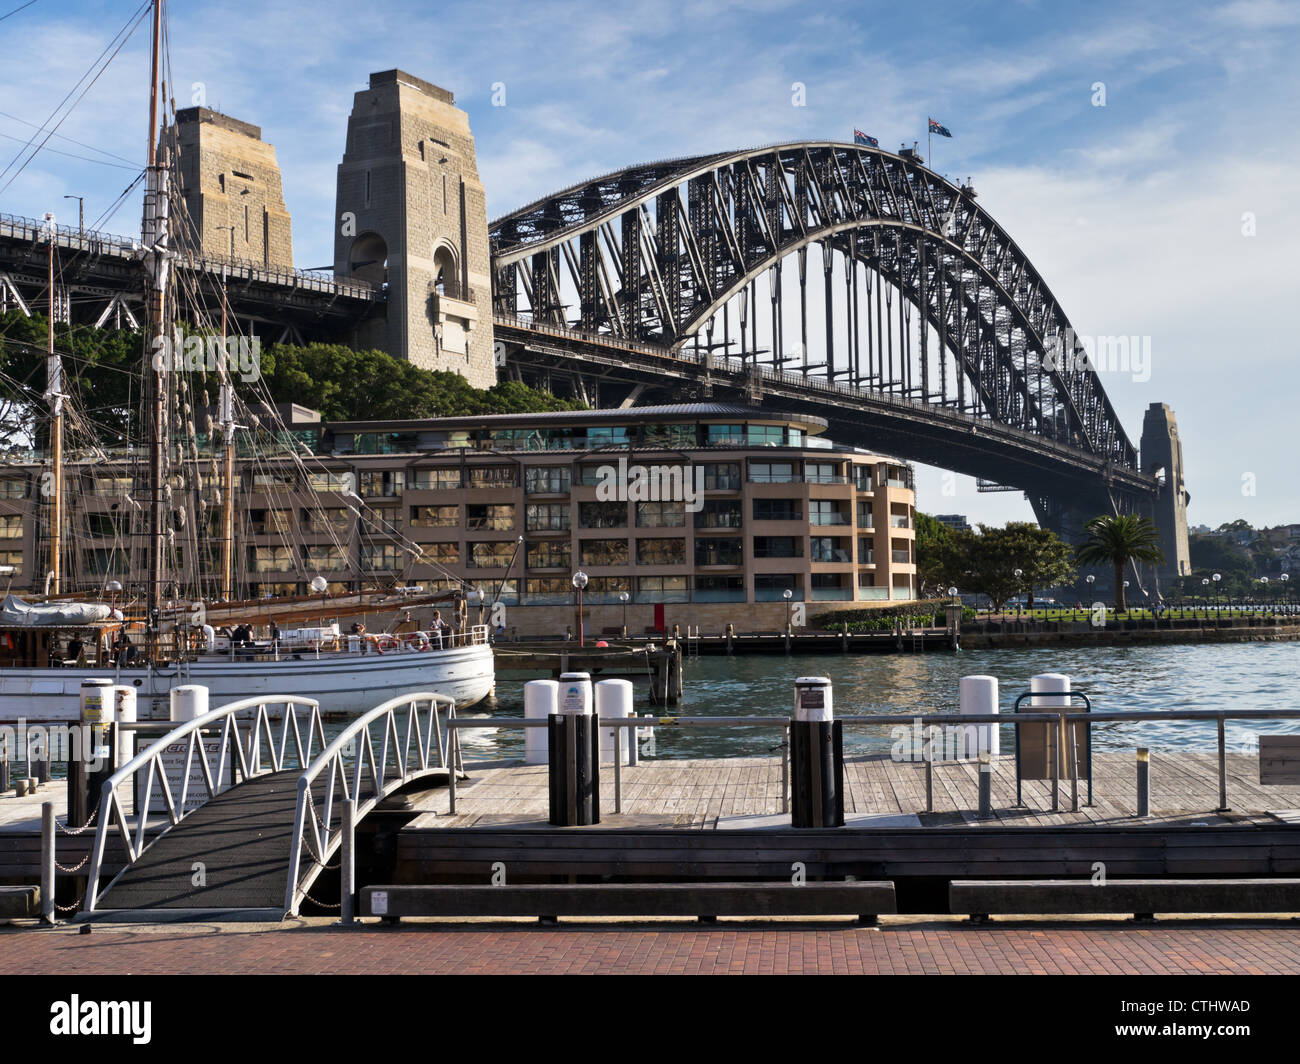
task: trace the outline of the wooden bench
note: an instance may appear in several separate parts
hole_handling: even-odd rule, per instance
[[[733,882],[652,884],[440,885],[381,885],[362,888],[359,915],[381,917],[391,922],[414,916],[477,917],[534,916],[549,924],[560,916],[605,916],[618,917],[685,916],[710,921],[721,915],[757,917],[776,916],[855,915],[864,923],[874,923],[876,915],[897,913],[893,882],[750,883]]]
[[[1300,913],[1300,879],[1112,879],[1096,884],[1089,878],[1052,880],[953,880],[949,886],[949,911],[953,914],[965,914],[981,918],[996,914],[1053,915],[1114,914],[1130,913],[1140,918],[1150,918],[1156,913]]]
[[[0,919],[8,919],[38,916],[40,912],[40,888],[36,886],[0,886]]]

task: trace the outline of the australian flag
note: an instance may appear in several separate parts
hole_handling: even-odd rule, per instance
[[[929,117],[929,133],[945,137],[952,138],[951,132],[944,126],[933,119]]]
[[[878,139],[868,135],[855,128],[854,131],[854,144],[874,147],[879,147],[879,143]]]

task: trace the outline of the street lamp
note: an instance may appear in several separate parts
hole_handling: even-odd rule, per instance
[[[1217,613],[1220,609],[1219,604],[1219,586],[1221,579],[1221,573],[1214,573],[1211,578],[1214,583],[1214,587],[1216,611]]]
[[[1266,598],[1269,582],[1269,578],[1263,575],[1260,579],[1260,584],[1262,585],[1261,594],[1261,599]]]
[[[628,636],[627,613],[627,608],[630,597],[628,591],[622,591],[619,596],[623,609],[622,635],[625,640]]]
[[[1096,578],[1095,574],[1088,574],[1085,579],[1088,586],[1088,598],[1091,600],[1093,596],[1093,588]],[[1085,607],[1091,608],[1091,603],[1085,603]]]
[[[79,204],[79,238],[84,241],[84,197],[72,195],[64,195],[63,198],[68,199],[76,199]]]
[[[577,622],[580,647],[585,646],[584,639],[582,613],[582,590],[587,586],[589,578],[585,572],[579,570],[572,576],[572,584],[577,592]]]
[[[791,630],[791,602],[793,593],[790,588],[783,589],[782,596],[786,605],[786,634],[789,635]]]
[[[1283,613],[1289,612],[1288,607],[1288,600],[1287,596],[1289,577],[1289,573],[1283,572],[1279,578],[1283,586]]]
[[[1131,584],[1128,580],[1124,580],[1122,584],[1125,594],[1124,596],[1125,600],[1125,613],[1129,612],[1127,596],[1127,590]]]
[[[1017,587],[1017,616],[1019,616],[1021,611],[1021,604],[1019,600],[1020,586],[1023,574],[1023,570],[1019,568],[1013,569],[1013,575],[1016,581]]]

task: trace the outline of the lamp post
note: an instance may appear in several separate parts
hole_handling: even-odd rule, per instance
[[[1261,586],[1261,605],[1263,605],[1268,591],[1269,579],[1267,576],[1262,576],[1259,581]]]
[[[1203,607],[1205,610],[1208,618],[1209,593],[1208,586],[1210,582],[1208,578],[1203,578],[1201,582],[1203,590]]]
[[[72,195],[64,195],[63,198],[68,199],[76,199],[79,204],[79,239],[84,240],[84,197]]]
[[[628,636],[627,611],[628,604],[630,597],[628,591],[622,591],[619,596],[623,609],[622,636],[625,640]]]
[[[1096,578],[1095,574],[1088,574],[1085,579],[1088,586],[1088,597],[1091,601],[1093,597],[1093,588]],[[1091,609],[1091,602],[1089,602],[1084,604],[1086,608]]]
[[[1122,580],[1122,586],[1124,590],[1125,613],[1130,613],[1128,602],[1127,590],[1130,585],[1130,581],[1126,580]]]
[[[587,586],[589,578],[585,572],[579,570],[572,576],[572,584],[577,592],[577,623],[580,647],[585,646],[583,627],[582,595],[583,589]]]
[[[782,596],[785,602],[786,608],[786,623],[785,627],[787,638],[791,633],[791,602],[793,594],[791,588],[787,588],[782,591]]]
[[[1019,618],[1021,611],[1021,603],[1019,599],[1021,588],[1021,582],[1023,575],[1023,569],[1017,568],[1012,571],[1017,587],[1017,617]]]
[[[1283,572],[1279,578],[1283,586],[1283,601],[1282,606],[1284,614],[1289,612],[1289,606],[1287,593],[1288,591],[1289,573]]]
[[[1219,588],[1221,577],[1221,573],[1214,573],[1211,578],[1214,583],[1215,604],[1216,608],[1216,615],[1221,615],[1221,611],[1219,603]]]

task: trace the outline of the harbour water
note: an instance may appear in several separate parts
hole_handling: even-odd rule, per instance
[[[1020,648],[928,654],[706,656],[687,660],[684,699],[669,712],[683,716],[789,716],[795,676],[824,675],[833,680],[836,715],[957,712],[960,676],[986,673],[999,679],[1002,713],[1010,713],[1016,696],[1028,689],[1030,676],[1048,671],[1071,675],[1073,688],[1088,694],[1096,711],[1300,708],[1295,681],[1300,672],[1300,645],[1293,643],[1256,643],[1203,646]],[[1094,750],[1125,751],[1142,745],[1158,751],[1214,751],[1217,733],[1213,722],[1171,721],[1167,724],[1102,722],[1093,726]],[[768,754],[779,738],[773,729],[657,729],[653,757],[677,758]],[[462,732],[466,758],[522,756],[523,730]],[[523,717],[523,676],[499,673],[496,700],[486,700],[462,716]],[[1228,721],[1225,734],[1230,752],[1254,753],[1258,734],[1300,731],[1300,721]],[[891,746],[890,728],[845,730],[845,753],[884,752]],[[651,713],[646,684],[636,684],[636,713]],[[1013,732],[1003,727],[1003,750],[1012,750]]]

